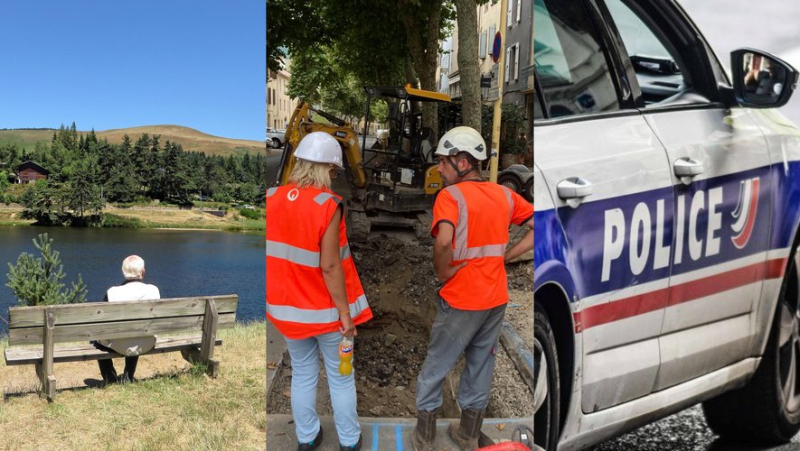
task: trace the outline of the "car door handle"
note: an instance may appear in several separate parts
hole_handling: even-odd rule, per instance
[[[571,177],[560,181],[557,185],[557,193],[559,197],[564,200],[582,199],[593,194],[593,186],[591,182],[579,177]]]
[[[675,175],[680,178],[684,184],[690,184],[693,178],[700,174],[704,173],[705,169],[702,162],[688,157],[680,158],[674,162],[673,167]]]

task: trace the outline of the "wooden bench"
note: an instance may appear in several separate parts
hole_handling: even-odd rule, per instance
[[[218,375],[219,361],[214,358],[214,347],[223,343],[216,337],[218,329],[234,327],[238,295],[178,298],[147,301],[99,302],[64,305],[28,307],[9,307],[9,348],[5,350],[5,361],[8,366],[34,364],[41,383],[43,393],[51,403],[55,397],[56,380],[53,370],[54,363],[108,359],[122,356],[116,353],[98,350],[88,341],[93,340],[114,339],[153,335],[158,337],[154,348],[146,354],[180,351],[187,362],[207,364],[207,373],[214,378]],[[32,347],[13,347],[21,345],[41,345]],[[54,346],[59,343],[72,343],[68,345]]]

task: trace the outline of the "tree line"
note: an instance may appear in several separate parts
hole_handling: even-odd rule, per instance
[[[266,186],[266,154],[220,156],[184,150],[179,143],[161,140],[160,135],[142,134],[134,141],[126,134],[119,145],[98,138],[93,130],[86,134],[78,132],[74,121],[70,127],[62,126],[54,132],[50,143],[37,143],[32,151],[13,144],[0,146],[0,194],[6,202],[17,201],[23,204],[29,217],[43,223],[90,222],[98,220],[105,203],[148,203],[154,200],[184,206],[190,205],[196,199],[229,203],[235,201],[263,205]],[[23,162],[31,160],[49,171],[47,180],[39,181],[28,189],[17,199],[9,199],[8,186],[15,181],[15,170]]]

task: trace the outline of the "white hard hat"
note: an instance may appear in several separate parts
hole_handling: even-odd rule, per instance
[[[480,161],[486,160],[487,156],[485,141],[479,133],[471,127],[464,126],[460,126],[452,129],[445,133],[439,141],[435,154],[443,156],[450,156],[455,155],[460,152],[465,152],[471,155]]]
[[[323,132],[312,132],[303,138],[294,153],[294,157],[307,161],[321,163],[329,163],[334,164],[343,169],[343,160],[341,147],[337,140],[327,133]]]

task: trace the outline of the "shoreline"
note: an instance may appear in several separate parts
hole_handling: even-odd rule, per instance
[[[134,210],[118,208],[109,208],[104,211],[104,225],[97,227],[109,229],[116,228],[197,231],[211,230],[250,233],[266,231],[265,219],[249,219],[241,217],[235,209],[221,217],[211,214],[201,209],[138,209]],[[37,225],[31,220],[22,219],[17,216],[24,210],[20,207],[1,206],[0,211],[0,226],[8,227],[27,226],[50,227],[70,227],[61,225]]]

